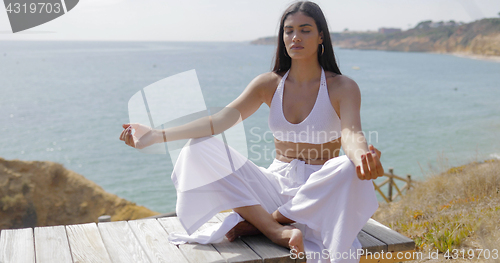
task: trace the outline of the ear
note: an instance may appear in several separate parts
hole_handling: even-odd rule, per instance
[[[319,35],[319,44],[322,44],[323,43],[323,39],[324,35],[323,32],[320,32]]]

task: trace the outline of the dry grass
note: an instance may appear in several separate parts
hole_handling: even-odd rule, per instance
[[[423,259],[418,261],[437,262],[449,261],[444,258],[446,252],[453,253],[453,249],[465,250],[464,257],[460,253],[459,258],[468,257],[468,252],[474,252],[474,258],[469,260],[456,259],[452,262],[500,262],[500,160],[489,160],[482,163],[474,162],[467,165],[449,168],[447,171],[427,177],[406,194],[400,201],[389,204],[381,204],[379,209],[372,218],[413,239],[416,243],[417,251],[423,251],[424,258],[429,252],[438,250],[440,259],[436,260]],[[488,250],[493,255],[495,248],[499,259],[495,260],[483,261],[483,253],[478,260],[479,249]]]

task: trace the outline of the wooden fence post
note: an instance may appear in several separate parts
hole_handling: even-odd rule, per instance
[[[103,215],[99,217],[98,216],[98,221],[99,223],[104,222],[111,222],[111,216],[109,215]]]
[[[392,193],[393,177],[393,169],[391,166],[389,169],[389,174],[390,174],[389,178],[389,182],[388,197],[389,201],[392,202],[392,197],[393,197]]]

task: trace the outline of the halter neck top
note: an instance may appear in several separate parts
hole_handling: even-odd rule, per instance
[[[320,85],[317,97],[313,108],[307,117],[301,122],[297,124],[293,124],[286,120],[283,111],[283,94],[285,81],[289,73],[289,69],[282,78],[272,98],[268,123],[274,137],[281,141],[287,141],[297,143],[301,143],[322,144],[336,139],[341,137],[341,123],[339,118],[329,99],[325,74],[322,68]]]

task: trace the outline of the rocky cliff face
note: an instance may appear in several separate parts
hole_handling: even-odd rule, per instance
[[[51,162],[8,160],[0,158],[0,229],[84,223],[96,222],[98,217],[106,214],[112,216],[111,220],[126,220],[142,218],[158,214],[142,206],[138,206],[133,203],[106,192],[99,186],[76,173],[66,169],[60,164]]]
[[[445,26],[434,28],[428,27],[416,28],[397,33],[384,35],[379,33],[357,33],[352,34],[346,33],[336,33],[332,34],[334,44],[343,48],[380,50],[418,52],[460,53],[473,55],[494,56],[500,56],[500,19],[492,18],[494,19],[484,19],[467,24],[456,26]]]
[[[376,32],[353,32],[331,33],[334,46],[351,49],[382,50],[392,51],[415,52],[459,53],[469,55],[494,56],[500,56],[500,19],[496,18],[488,18],[466,24],[435,27],[427,26],[432,21],[426,21],[419,24],[420,25],[410,30],[389,34],[384,34]],[[276,37],[266,37],[250,42],[253,44],[271,44],[276,45]]]

